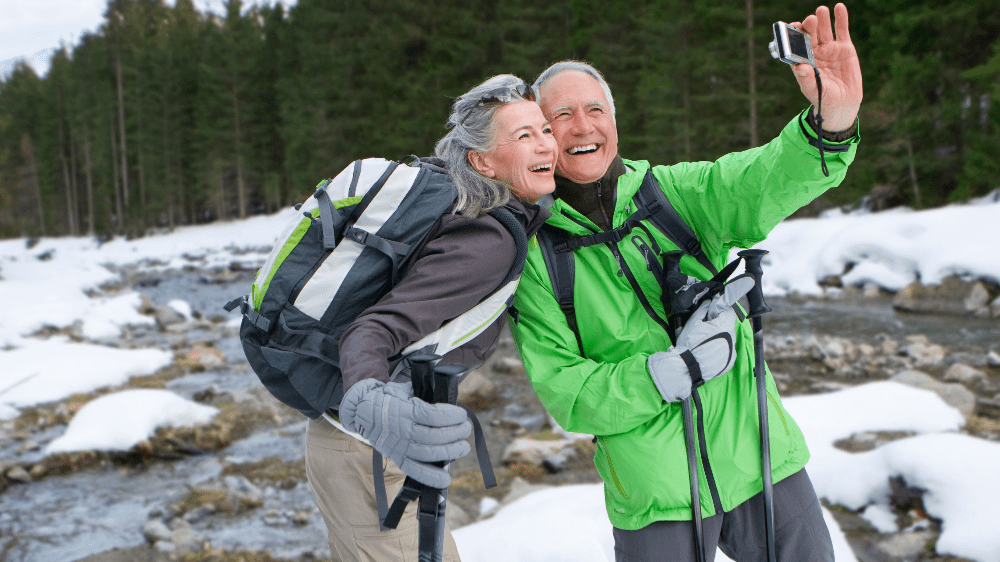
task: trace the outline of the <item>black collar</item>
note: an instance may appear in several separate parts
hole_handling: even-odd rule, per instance
[[[598,180],[584,184],[579,184],[559,176],[555,177],[556,189],[554,193],[555,197],[561,199],[568,205],[582,214],[604,230],[612,229],[611,218],[614,212],[618,178],[628,171],[620,156],[616,155],[605,174]]]

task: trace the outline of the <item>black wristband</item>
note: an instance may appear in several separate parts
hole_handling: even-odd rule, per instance
[[[851,127],[844,131],[836,132],[830,131],[823,129],[823,140],[830,142],[843,142],[856,136],[858,128],[858,121],[857,117]],[[817,136],[819,128],[817,124],[812,110],[810,109],[807,113],[805,120]]]

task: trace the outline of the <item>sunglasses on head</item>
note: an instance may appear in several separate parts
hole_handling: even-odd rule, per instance
[[[531,87],[524,83],[516,86],[507,86],[491,90],[483,94],[477,103],[471,108],[466,113],[459,125],[463,125],[476,107],[497,104],[505,104],[515,100],[515,94],[521,98],[531,101],[535,101],[535,96]]]

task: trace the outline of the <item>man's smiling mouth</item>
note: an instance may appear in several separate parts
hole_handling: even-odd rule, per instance
[[[598,144],[589,144],[585,145],[573,147],[566,151],[571,155],[595,153],[598,149]]]

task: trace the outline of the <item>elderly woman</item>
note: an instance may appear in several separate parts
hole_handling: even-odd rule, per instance
[[[449,404],[427,404],[413,397],[409,383],[390,382],[390,363],[403,349],[479,303],[499,287],[514,262],[517,248],[510,232],[486,212],[503,205],[520,221],[529,237],[543,225],[549,214],[534,203],[555,189],[553,172],[557,155],[555,139],[527,84],[512,75],[493,76],[455,101],[447,125],[451,130],[436,144],[436,155],[443,160],[458,194],[454,213],[443,215],[413,259],[402,265],[402,279],[384,298],[361,314],[346,330],[339,343],[345,394],[339,409],[339,427],[321,417],[309,422],[306,440],[306,472],[328,529],[331,555],[339,561],[411,561],[417,559],[417,521],[414,504],[410,504],[397,529],[380,533],[373,483],[372,446],[391,462],[384,463],[386,492],[394,498],[407,474],[433,487],[446,487],[450,479],[445,471],[428,464],[434,461],[450,461],[468,453],[471,427],[463,409]],[[443,357],[441,363],[459,363],[478,368],[492,352],[502,327],[502,318],[484,332]],[[460,560],[449,531],[445,536],[444,560]]]

